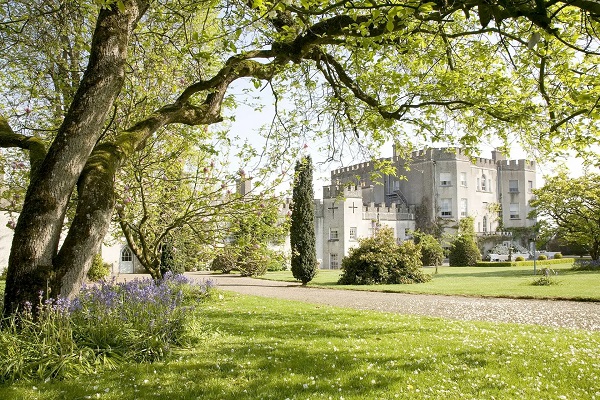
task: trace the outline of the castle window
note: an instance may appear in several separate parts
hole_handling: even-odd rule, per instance
[[[443,186],[451,186],[451,174],[449,173],[440,173],[440,185]]]
[[[518,193],[519,191],[519,189],[518,180],[509,180],[509,192],[512,193]]]
[[[460,175],[460,185],[463,187],[467,187],[467,176],[466,172],[461,172]]]
[[[488,189],[486,177],[485,175],[482,175],[481,180],[481,191],[486,192],[488,191]]]
[[[330,228],[329,233],[329,240],[331,241],[335,241],[339,240],[338,228]]]
[[[129,248],[125,247],[122,251],[121,256],[121,260],[124,262],[130,262],[133,260],[131,251]]]
[[[533,192],[533,181],[529,180],[528,183],[528,192],[531,193]]]
[[[337,253],[330,253],[330,269],[339,269],[339,258]]]
[[[349,234],[349,239],[352,240],[357,240],[357,228],[355,227],[350,227]]]
[[[510,219],[519,219],[519,203],[510,203]]]
[[[448,198],[443,198],[441,199],[440,200],[440,206],[441,216],[444,217],[451,217],[452,215],[452,199]]]
[[[460,216],[463,217],[467,217],[468,215],[468,201],[466,198],[462,198],[460,204]]]

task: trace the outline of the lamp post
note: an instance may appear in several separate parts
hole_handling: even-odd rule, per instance
[[[530,240],[530,246],[533,247],[533,261],[534,271],[534,275],[536,275],[536,258],[537,260],[536,251],[536,236],[533,236]]]

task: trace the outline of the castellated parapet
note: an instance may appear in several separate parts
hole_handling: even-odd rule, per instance
[[[337,185],[333,185],[323,186],[323,199],[346,198],[362,198],[362,190],[363,188],[355,184],[347,184],[343,185],[339,184]]]
[[[521,171],[536,172],[536,165],[535,161],[529,160],[519,159],[521,160],[503,160],[498,162],[498,167],[505,171]]]

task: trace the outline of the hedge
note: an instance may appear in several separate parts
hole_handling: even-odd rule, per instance
[[[533,267],[534,263],[533,259],[526,261],[516,261],[508,262],[510,261],[502,262],[479,262],[475,265],[478,267],[510,267],[517,266],[524,267],[529,266]],[[573,266],[575,259],[573,258],[565,258],[561,259],[536,260],[536,266],[560,265],[565,264]]]

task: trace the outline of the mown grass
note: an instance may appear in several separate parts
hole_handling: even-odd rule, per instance
[[[600,399],[600,333],[519,325],[464,322],[311,305],[297,302],[238,295],[225,292],[195,315],[198,343],[192,348],[180,351],[169,361],[150,364],[126,364],[113,371],[101,371],[91,376],[81,376],[70,380],[0,385],[0,399],[82,399],[86,398],[125,399],[167,398],[172,399],[426,399],[542,399]]]
[[[320,270],[309,285],[340,289],[432,294],[532,298],[547,298],[600,301],[600,273],[596,271],[573,271],[569,265],[556,265],[551,268],[559,274],[551,277],[557,284],[548,286],[537,286],[531,285],[536,278],[533,274],[533,267],[438,267],[437,275],[434,268],[423,268],[424,273],[432,274],[433,279],[426,283],[406,285],[337,285],[341,271],[337,270]],[[263,278],[272,280],[289,281],[295,281],[290,271],[268,272]]]

